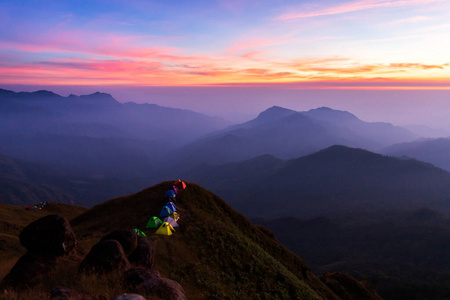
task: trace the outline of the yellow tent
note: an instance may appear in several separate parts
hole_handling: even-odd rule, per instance
[[[180,218],[178,213],[177,212],[174,212],[168,216],[170,217],[176,221],[178,221]]]
[[[173,227],[168,222],[164,222],[159,228],[156,232],[156,234],[167,235],[172,235],[172,231],[175,231]]]

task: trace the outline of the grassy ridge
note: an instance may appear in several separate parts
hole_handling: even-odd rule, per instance
[[[23,227],[38,218],[56,211],[70,219],[78,240],[87,251],[104,235],[114,230],[138,228],[142,229],[156,246],[157,256],[157,269],[162,276],[175,280],[181,284],[189,299],[205,299],[209,297],[216,299],[341,299],[316,277],[302,260],[280,244],[269,230],[252,224],[241,214],[237,212],[216,195],[193,183],[188,183],[188,188],[179,194],[176,201],[181,218],[179,222],[180,227],[170,236],[156,235],[154,229],[146,231],[145,226],[150,217],[158,215],[165,202],[163,196],[167,190],[171,188],[171,182],[164,182],[132,195],[121,197],[104,202],[90,209],[62,205],[50,206],[48,211],[27,211],[25,219],[20,217],[25,209],[8,206],[2,212],[11,229],[1,231],[15,239],[15,250],[7,244],[3,250],[1,276],[6,275],[13,263],[26,250],[21,247],[17,237]],[[50,275],[42,280],[42,284],[34,289],[34,295],[48,296],[48,292],[52,286],[65,286],[85,293],[102,294],[108,297],[131,291],[124,286],[121,274],[113,274],[109,276],[78,276],[76,271],[82,257],[71,256],[61,258]],[[7,299],[19,299],[27,295],[8,292]],[[144,295],[148,299],[152,299],[150,295]]]

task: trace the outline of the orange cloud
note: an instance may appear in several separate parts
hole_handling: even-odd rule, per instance
[[[392,63],[388,66],[395,68],[412,69],[421,69],[425,70],[432,69],[443,69],[446,67],[450,66],[450,63],[448,63],[440,65],[430,65],[415,63]]]

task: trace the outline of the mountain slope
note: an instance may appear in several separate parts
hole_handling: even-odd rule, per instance
[[[450,261],[446,253],[450,245],[450,219],[433,210],[427,209],[421,209],[413,212],[373,213],[366,215],[348,213],[334,218],[317,218],[306,220],[295,218],[285,218],[269,220],[254,220],[255,224],[260,224],[270,229],[283,245],[306,260],[315,272],[335,272],[336,270],[369,280],[384,299],[408,300],[413,299],[448,299],[450,295],[450,288],[447,284],[450,272]],[[292,239],[293,235],[302,239]]]
[[[24,205],[28,205],[37,203],[41,201],[51,202],[68,203],[87,206],[92,206],[97,203],[107,200],[117,195],[129,193],[145,186],[145,182],[141,180],[123,180],[103,178],[81,178],[58,171],[48,165],[34,163],[18,159],[8,156],[0,154],[0,202],[5,204]]]
[[[389,210],[418,208],[425,206],[436,209],[449,210],[450,177],[449,173],[430,164],[414,160],[403,160],[384,156],[360,149],[349,148],[342,146],[333,146],[316,153],[295,159],[284,161],[277,161],[267,168],[261,169],[255,162],[252,173],[252,161],[224,165],[220,166],[198,168],[185,177],[197,182],[214,191],[228,200],[233,207],[249,216],[277,217],[291,215],[309,217],[346,211]]]
[[[176,201],[181,217],[179,222],[180,226],[172,236],[156,236],[149,230],[145,231],[155,243],[158,253],[157,263],[159,270],[163,270],[164,275],[181,283],[190,299],[204,299],[211,297],[222,299],[339,299],[339,297],[310,272],[309,267],[300,259],[287,250],[272,237],[271,233],[264,228],[252,225],[246,218],[232,209],[222,200],[212,193],[193,183],[188,183],[188,188],[179,194]],[[130,228],[143,228],[150,217],[158,214],[164,203],[162,196],[171,186],[171,182],[164,182],[133,195],[117,198],[103,203],[78,216],[71,222],[78,236],[94,235],[99,236],[115,229]],[[371,290],[374,299],[379,299],[375,292]]]
[[[416,141],[408,143],[404,143],[396,144],[384,149],[382,153],[389,155],[398,156],[407,156],[411,157],[427,162],[431,163],[435,165],[448,171],[450,171],[450,138],[438,138],[436,139],[423,139]]]
[[[41,201],[52,202],[69,203],[73,204],[75,200],[74,197],[56,185],[60,178],[56,175],[52,174],[51,170],[41,166],[19,160],[0,154],[0,201],[5,204],[26,205],[37,203]]]

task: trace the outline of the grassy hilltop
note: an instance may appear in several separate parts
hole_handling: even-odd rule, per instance
[[[165,203],[163,199],[164,194],[171,186],[171,182],[164,182],[131,195],[121,197],[104,202],[88,210],[84,208],[60,204],[51,204],[42,211],[29,211],[22,207],[2,205],[0,211],[2,218],[0,255],[3,262],[0,276],[5,276],[14,263],[25,250],[18,241],[18,234],[28,223],[45,215],[58,213],[65,216],[70,220],[78,240],[87,251],[104,235],[116,229],[141,228],[157,247],[157,268],[163,276],[174,280],[180,283],[189,299],[205,299],[209,297],[216,299],[342,299],[319,278],[315,276],[302,260],[284,247],[274,238],[272,233],[263,227],[253,225],[241,214],[235,211],[216,195],[193,183],[188,183],[188,188],[179,194],[176,202],[181,217],[178,228],[172,236],[154,235],[155,230],[145,230],[145,226],[149,218],[158,214]],[[56,267],[53,277],[44,281],[34,292],[44,294],[54,285],[63,285],[86,292],[106,295],[111,298],[116,293],[127,292],[121,284],[121,277],[117,274],[108,278],[92,277],[79,278],[75,275],[60,276],[64,273],[76,274],[76,265],[82,258],[63,258],[63,263]],[[365,284],[355,280],[353,284],[358,285],[359,290],[353,290],[352,300],[364,297],[371,299],[380,299],[376,293]]]

